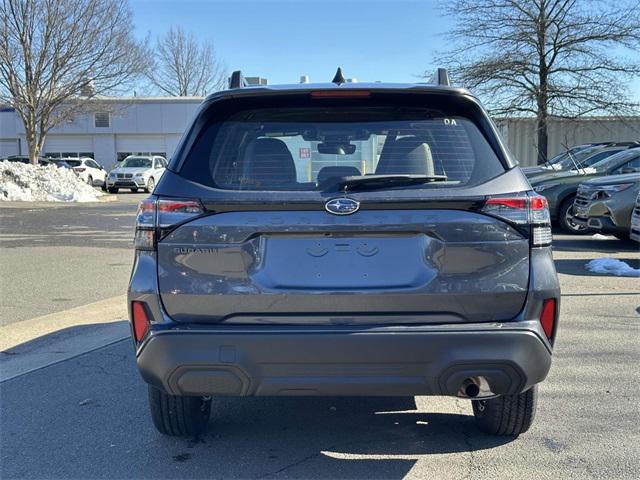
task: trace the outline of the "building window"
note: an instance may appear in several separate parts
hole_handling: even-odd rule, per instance
[[[44,154],[45,158],[69,158],[88,157],[94,159],[94,152],[80,152],[74,151],[76,152],[47,152]]]
[[[95,112],[94,117],[94,126],[97,128],[106,128],[110,127],[110,116],[109,112]]]

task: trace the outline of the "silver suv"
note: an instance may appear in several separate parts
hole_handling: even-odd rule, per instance
[[[204,101],[152,195],[138,206],[135,244],[136,256],[128,292],[129,310],[139,369],[148,386],[151,414],[158,431],[171,435],[195,435],[207,428],[211,396],[372,395],[446,395],[470,399],[480,429],[493,434],[517,435],[528,430],[534,417],[538,385],[549,372],[558,319],[560,292],[551,252],[551,233],[546,200],[535,193],[507,151],[479,101],[466,90],[449,87],[446,79],[437,85],[344,84],[338,75],[333,84],[245,87],[236,72],[231,89],[211,95]]]

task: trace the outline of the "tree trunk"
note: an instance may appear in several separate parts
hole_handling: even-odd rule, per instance
[[[548,145],[548,134],[547,115],[546,111],[542,112],[539,111],[537,117],[536,123],[537,137],[537,153],[538,151],[537,163],[540,164],[544,163],[547,159]]]
[[[26,138],[28,147],[29,160],[31,164],[36,165],[38,164],[38,159],[40,155],[41,151],[41,146],[42,142],[37,138],[37,134],[33,129],[29,128],[25,125]]]

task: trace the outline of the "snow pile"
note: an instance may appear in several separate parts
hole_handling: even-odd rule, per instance
[[[0,166],[0,200],[11,201],[50,201],[73,202],[88,202],[97,201],[99,196],[103,194],[82,181],[71,169],[59,168],[54,165],[38,166],[17,162],[1,161]]]
[[[640,269],[635,269],[623,261],[613,258],[601,258],[592,260],[585,265],[586,269],[591,272],[619,276],[636,277],[640,277]]]
[[[608,236],[598,233],[592,235],[592,239],[597,240],[609,240],[613,238],[613,237]]]

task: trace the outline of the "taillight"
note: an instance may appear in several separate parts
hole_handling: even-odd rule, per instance
[[[131,307],[133,330],[134,338],[136,342],[140,342],[144,338],[148,331],[150,327],[150,320],[147,314],[146,309],[144,303],[136,301],[132,301]]]
[[[136,250],[155,250],[157,240],[162,237],[175,226],[185,222],[190,219],[201,215],[204,211],[200,203],[196,200],[180,199],[156,199],[150,198],[142,201],[139,205],[136,217],[135,246]]]
[[[483,212],[506,220],[514,224],[523,226],[530,225],[531,231],[531,242],[532,246],[546,246],[551,245],[552,238],[550,218],[548,207],[547,199],[543,196],[535,194],[527,195],[496,197],[489,198],[485,203],[483,208]]]
[[[556,299],[551,298],[544,300],[541,314],[540,315],[540,322],[543,329],[548,339],[552,338],[555,323],[556,315]]]
[[[165,229],[183,222],[193,217],[201,215],[204,212],[200,202],[192,200],[181,200],[159,199],[157,202],[157,223],[160,228]]]
[[[79,172],[83,172],[87,169],[86,168],[80,167],[76,167],[75,166],[74,171]]]
[[[139,204],[136,216],[136,224],[134,244],[136,250],[154,250],[155,246],[156,232],[155,234],[156,220],[156,200],[149,198],[141,201]]]

